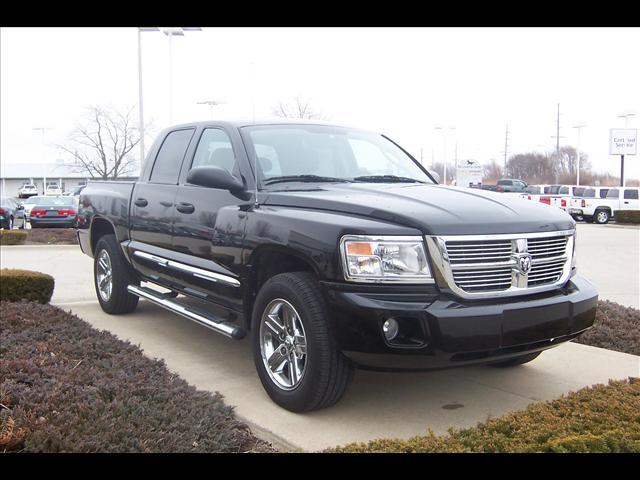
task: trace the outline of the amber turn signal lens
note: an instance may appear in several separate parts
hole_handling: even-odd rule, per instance
[[[372,255],[372,249],[370,243],[362,242],[348,242],[346,245],[346,250],[348,255]]]

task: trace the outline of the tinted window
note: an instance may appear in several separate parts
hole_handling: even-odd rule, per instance
[[[204,130],[195,153],[192,167],[205,166],[215,166],[226,169],[230,173],[234,174],[237,169],[236,159],[233,152],[230,138],[224,130],[213,128],[208,128]]]
[[[541,188],[538,186],[528,186],[525,190],[526,192],[534,194],[540,194],[541,192]]]
[[[595,189],[585,189],[582,196],[586,198],[595,198]]]
[[[582,196],[585,190],[585,188],[581,187],[575,187],[573,191],[573,195],[576,196]]]
[[[638,190],[634,189],[628,189],[624,191],[624,198],[627,199],[638,199]]]
[[[510,180],[499,180],[497,183],[497,185],[500,185],[511,186],[513,182]]]
[[[607,194],[606,198],[617,198],[619,197],[619,193],[618,189],[610,189]]]
[[[179,172],[189,143],[194,131],[193,129],[172,131],[165,139],[157,155],[150,178],[150,182],[156,183],[177,184]]]
[[[561,187],[558,192],[560,194],[569,194],[570,192],[569,187]]]
[[[600,198],[606,198],[606,197],[608,193],[609,189],[601,189],[599,195]]]

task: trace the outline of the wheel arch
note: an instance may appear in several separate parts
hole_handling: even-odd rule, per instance
[[[248,331],[251,326],[251,320],[254,302],[257,294],[266,281],[276,275],[283,273],[302,271],[307,271],[312,273],[318,278],[320,278],[320,272],[318,267],[312,259],[303,253],[289,247],[272,244],[258,246],[252,253],[248,263],[249,267],[247,274],[246,285],[243,299],[245,315],[245,327]]]
[[[91,251],[92,255],[95,255],[95,250],[99,239],[105,235],[111,234],[115,234],[116,230],[112,222],[107,219],[103,217],[94,217],[91,224],[90,231],[90,239]]]

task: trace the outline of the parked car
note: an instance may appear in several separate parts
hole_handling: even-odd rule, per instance
[[[93,276],[98,302],[109,315],[134,311],[140,297],[234,340],[249,335],[257,373],[268,395],[280,406],[299,413],[335,404],[346,390],[354,366],[388,370],[433,369],[485,364],[506,367],[530,362],[543,351],[577,337],[593,325],[598,297],[595,288],[575,271],[575,222],[567,213],[509,195],[438,185],[419,162],[383,135],[344,127],[284,120],[277,122],[199,122],[168,128],[154,141],[137,182],[91,181],[80,197],[78,236],[81,250],[94,259]]]
[[[63,194],[65,196],[79,196],[80,192],[87,186],[85,185],[79,185],[72,187],[72,189],[68,191]]]
[[[27,222],[29,222],[31,210],[38,204],[43,204],[43,202],[50,202],[51,197],[42,196],[38,195],[39,196],[34,196],[30,197],[22,202],[22,206],[24,207],[25,218]]]
[[[29,221],[32,228],[56,227],[67,228],[74,228],[77,223],[77,213],[76,200],[72,197],[59,196],[55,197],[39,197],[46,199],[33,206],[29,215]]]
[[[25,228],[25,219],[23,206],[17,202],[14,198],[8,197],[0,197],[0,228],[11,230],[17,226],[18,228],[23,229]]]
[[[539,201],[540,196],[544,194],[548,193],[550,185],[529,185],[525,188],[524,192],[520,194],[520,197],[523,198],[534,201]]]
[[[510,193],[520,193],[524,192],[527,186],[527,183],[521,180],[515,179],[499,179],[495,185],[483,185],[483,189],[497,192]]]
[[[45,191],[44,193],[46,196],[55,195],[55,196],[62,195],[62,189],[58,183],[56,182],[47,182],[45,187]]]
[[[31,196],[39,195],[38,194],[37,186],[32,183],[25,183],[19,188],[18,192],[18,196],[20,199],[32,197]]]
[[[572,207],[570,213],[573,215],[582,215],[585,221],[591,223],[606,224],[613,218],[617,210],[640,210],[640,188],[636,187],[610,187],[605,198],[585,198],[584,205],[581,201],[581,207]]]
[[[605,198],[610,187],[604,187],[588,186],[583,189],[582,193],[571,198],[568,211],[573,218],[578,221],[584,220],[583,215],[583,210],[586,206],[587,199],[598,199]]]

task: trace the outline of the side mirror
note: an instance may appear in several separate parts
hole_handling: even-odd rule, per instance
[[[191,184],[206,187],[228,190],[233,193],[244,191],[244,185],[241,183],[225,169],[214,166],[199,166],[191,169],[187,176],[187,182]]]

